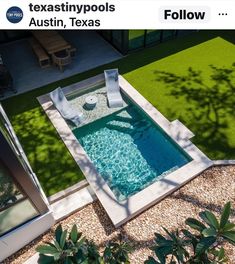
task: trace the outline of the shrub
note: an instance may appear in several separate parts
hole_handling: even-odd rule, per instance
[[[104,263],[111,264],[120,264],[124,263],[127,264],[129,263],[129,259],[128,254],[132,250],[130,246],[125,242],[122,242],[121,239],[119,243],[110,242],[104,251],[103,256]]]
[[[226,242],[233,244],[235,243],[235,224],[228,221],[231,213],[231,203],[228,202],[223,209],[220,219],[217,219],[213,213],[209,211],[202,211],[199,215],[202,221],[192,218],[188,218],[185,222],[187,226],[194,230],[194,232],[184,229],[169,232],[167,229],[163,228],[167,235],[165,236],[155,232],[155,245],[153,250],[158,260],[152,257],[149,257],[145,264],[163,264],[167,263],[176,264],[208,264],[225,263],[227,260],[223,246]]]
[[[38,246],[36,250],[40,253],[39,258],[39,264],[48,264],[52,263],[65,264],[125,264],[129,263],[128,254],[131,250],[130,246],[126,243],[121,241],[117,242],[110,242],[105,249],[102,257],[100,254],[96,245],[92,241],[88,241],[85,237],[82,237],[82,233],[78,232],[76,225],[73,226],[69,234],[67,230],[63,230],[60,224],[55,231],[55,236],[54,241],[45,243],[44,245]]]

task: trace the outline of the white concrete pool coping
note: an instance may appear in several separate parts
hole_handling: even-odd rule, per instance
[[[159,126],[163,129],[165,133],[169,135],[192,159],[189,163],[152,184],[136,194],[121,202],[118,201],[108,185],[100,175],[82,147],[65,121],[61,116],[54,106],[48,94],[38,97],[38,100],[56,129],[65,144],[76,162],[79,166],[97,197],[106,211],[115,227],[119,226],[162,199],[195,177],[209,167],[213,165],[213,162],[196,147],[189,139],[195,135],[178,120],[171,122],[167,119],[121,76],[119,76],[119,80],[121,91],[138,106]],[[104,74],[99,75],[80,82],[63,88],[64,95],[68,96],[86,88],[104,82]]]

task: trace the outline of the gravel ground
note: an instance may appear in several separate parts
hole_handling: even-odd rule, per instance
[[[75,222],[79,228],[88,239],[92,239],[101,249],[106,242],[112,239],[116,239],[120,233],[134,247],[134,251],[130,257],[131,263],[136,264],[143,263],[151,253],[149,247],[153,245],[153,240],[154,232],[162,232],[161,226],[171,229],[184,226],[184,222],[187,217],[198,217],[199,212],[206,209],[212,210],[217,215],[220,213],[223,206],[227,201],[231,201],[233,209],[232,214],[231,221],[235,222],[235,166],[225,166],[221,167],[214,167],[204,172],[195,179],[183,187],[143,213],[127,223],[120,228],[116,229],[112,226],[111,222],[105,212],[100,203],[97,201],[87,206],[81,210],[75,213],[61,222],[64,228],[70,228]],[[35,253],[35,247],[44,241],[52,239],[52,233],[55,227],[44,235],[40,237],[3,262],[3,264],[22,264],[24,261]],[[229,263],[235,263],[235,247],[228,245],[226,251],[229,257]]]

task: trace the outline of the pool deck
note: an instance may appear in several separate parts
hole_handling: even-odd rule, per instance
[[[122,93],[126,95],[136,104],[159,126],[193,159],[190,162],[156,182],[134,195],[123,201],[118,201],[108,185],[100,175],[82,147],[74,135],[71,129],[55,108],[48,94],[38,97],[38,100],[56,129],[75,160],[81,169],[90,185],[116,228],[141,212],[145,210],[165,197],[191,180],[203,171],[213,165],[213,162],[203,153],[189,140],[195,135],[178,120],[171,122],[168,120],[121,76],[119,76],[119,82]],[[95,85],[104,83],[104,74],[99,75],[64,88],[63,89],[64,94],[69,97],[73,94]]]

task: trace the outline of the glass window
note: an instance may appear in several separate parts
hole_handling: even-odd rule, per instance
[[[5,32],[8,38],[8,40],[12,40],[24,38],[30,35],[30,32],[25,30],[9,30],[5,31]]]
[[[146,30],[129,30],[129,50],[137,49],[143,47],[144,47],[145,31]]]
[[[5,42],[7,40],[6,33],[5,35],[4,31],[0,31],[0,43]]]
[[[35,217],[39,214],[33,206],[29,200],[13,180],[10,172],[0,159],[0,235],[1,235],[18,226]]]
[[[162,39],[162,41],[168,40],[174,38],[176,33],[176,30],[163,30]]]
[[[177,30],[177,36],[183,36],[191,34],[192,33],[197,31],[195,30]]]
[[[122,30],[113,30],[112,33],[112,41],[115,46],[120,50],[122,50]]]
[[[111,30],[103,30],[102,29],[101,34],[106,40],[111,41],[112,34]]]
[[[12,204],[25,197],[23,195],[15,184],[14,184],[12,179],[8,171],[4,166],[2,162],[0,160],[0,210],[4,209],[4,208],[9,206]]]
[[[27,158],[24,153],[12,127],[0,103],[0,132],[2,132],[9,144],[13,149],[19,160],[24,168],[29,174],[31,176],[32,176],[33,172],[31,168]],[[38,185],[37,181],[35,181],[35,179],[31,177],[33,180],[36,185],[37,187]]]
[[[146,45],[154,43],[156,43],[160,42],[161,38],[161,31],[159,30],[147,30],[146,41]]]

